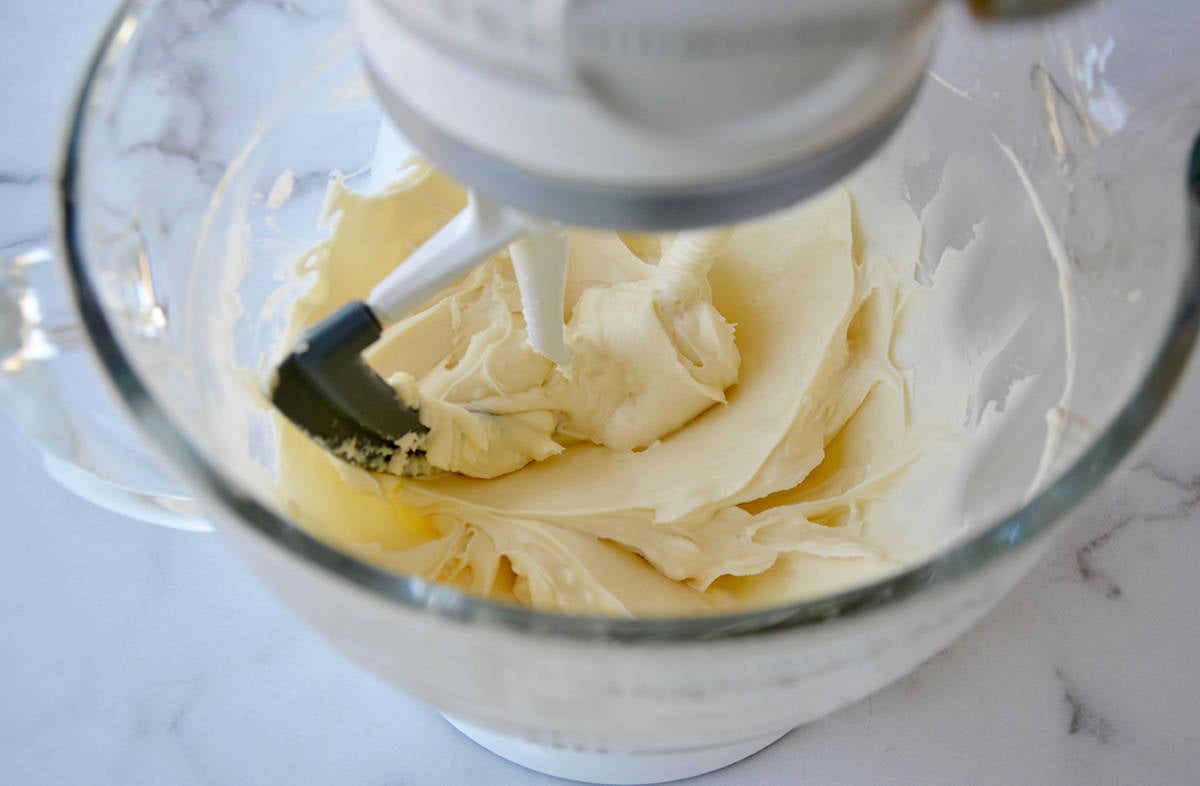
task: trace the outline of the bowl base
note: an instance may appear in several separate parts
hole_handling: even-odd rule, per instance
[[[500,757],[532,770],[557,777],[587,783],[610,784],[614,786],[663,783],[700,775],[725,767],[762,750],[784,736],[789,729],[738,742],[695,749],[672,751],[628,752],[604,752],[579,750],[537,743],[485,729],[454,717],[444,716],[449,723],[471,740]]]

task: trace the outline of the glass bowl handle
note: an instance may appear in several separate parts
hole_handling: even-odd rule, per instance
[[[8,421],[48,472],[62,486],[83,499],[123,515],[172,528],[196,531],[210,531],[212,527],[195,513],[191,500],[179,492],[140,438],[95,365],[85,335],[50,251],[41,247],[11,249],[0,255],[0,421]]]

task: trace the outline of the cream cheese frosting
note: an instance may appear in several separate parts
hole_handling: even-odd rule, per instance
[[[503,252],[386,333],[366,358],[407,401],[417,404],[431,433],[426,446],[431,463],[452,471],[422,480],[367,473],[327,455],[280,418],[279,495],[288,512],[321,537],[389,569],[454,585],[473,593],[549,610],[642,615],[697,613],[796,600],[844,588],[898,569],[906,555],[892,546],[914,512],[895,502],[911,469],[953,433],[954,407],[945,407],[945,420],[913,417],[911,378],[891,357],[904,314],[919,293],[914,277],[921,230],[910,213],[863,212],[872,202],[839,188],[799,207],[731,229],[659,237],[572,229],[564,315],[571,365],[561,368],[529,348],[510,259]],[[366,197],[336,182],[326,203],[331,236],[306,256],[301,270],[313,284],[293,310],[296,333],[370,287],[466,204],[461,188],[423,165],[380,194]]]
[[[372,362],[387,374],[402,400],[417,408],[429,432],[422,446],[432,467],[480,478],[493,478],[561,453],[566,445],[586,441],[618,451],[645,449],[724,398],[724,390],[736,381],[739,358],[732,328],[713,307],[706,276],[728,232],[682,234],[671,241],[658,264],[643,263],[612,235],[575,236],[571,244],[564,333],[571,364],[563,368],[537,353],[528,342],[519,292],[506,254],[490,260],[429,307],[394,327],[372,355]]]

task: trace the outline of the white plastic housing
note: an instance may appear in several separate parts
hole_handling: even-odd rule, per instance
[[[610,186],[678,188],[742,179],[800,163],[882,123],[902,108],[920,80],[930,48],[937,4],[931,0],[761,0],[750,3],[703,0],[351,0],[351,7],[364,57],[379,86],[415,115],[461,144],[536,175]]]

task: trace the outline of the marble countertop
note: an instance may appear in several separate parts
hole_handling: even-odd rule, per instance
[[[532,784],[557,782],[502,761],[467,741],[430,710],[388,689],[343,660],[277,605],[213,538],[141,525],[94,508],[55,487],[11,434],[0,429],[0,494],[5,544],[0,554],[0,781],[15,784],[249,784],[366,783],[422,785],[459,783]],[[751,760],[695,781],[706,784],[786,783],[993,784],[1195,783],[1200,777],[1200,575],[1200,450],[1200,365],[1195,362],[1172,407],[1125,469],[1089,500],[1082,515],[1025,583],[976,629],[910,676],[860,704],[796,731]],[[6,120],[0,132],[0,250],[49,238],[50,169],[70,88],[111,7],[111,3],[43,0],[0,7],[0,88]]]

